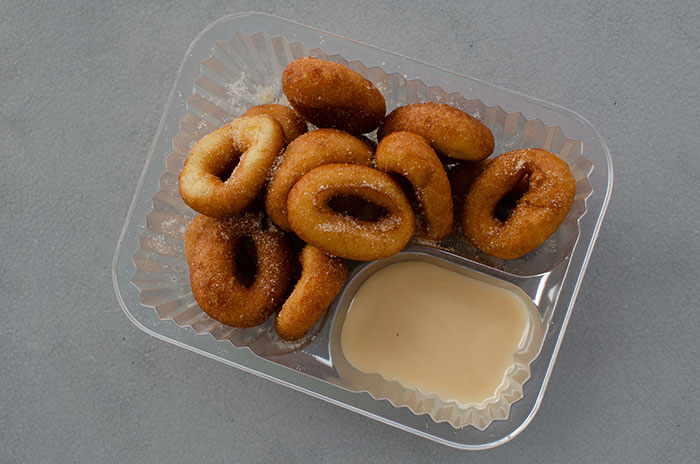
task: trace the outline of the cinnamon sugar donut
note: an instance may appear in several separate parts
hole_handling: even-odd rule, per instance
[[[300,253],[302,273],[291,294],[287,299],[275,319],[275,330],[282,339],[289,341],[299,340],[307,333],[326,312],[330,304],[342,288],[345,282],[347,271],[345,260],[328,254],[310,245],[306,245]]]
[[[195,238],[197,230],[202,227],[192,253],[190,263],[190,278],[193,295],[201,308],[211,317],[224,324],[235,327],[251,327],[261,324],[281,305],[290,280],[291,266],[291,247],[285,234],[273,228],[261,229],[260,216],[248,213],[223,220],[202,220],[193,226],[190,237]],[[244,236],[250,241],[254,249],[255,267],[252,282],[249,286],[241,280],[242,269],[238,268],[240,261],[238,256]]]
[[[198,212],[214,218],[226,218],[238,213],[248,206],[261,191],[273,162],[284,146],[284,132],[280,124],[270,116],[264,115],[239,118],[203,137],[192,149],[179,176],[180,193],[185,203]]]
[[[331,164],[318,167],[305,174],[293,187],[288,198],[288,218],[294,232],[306,242],[330,254],[349,259],[360,260],[371,260],[383,258],[400,252],[410,239],[415,229],[415,217],[409,201],[397,183],[388,175],[375,169],[364,166],[344,164]],[[367,221],[334,211],[328,203],[338,196],[355,196],[381,207],[386,213],[374,221]]]
[[[296,111],[286,106],[278,104],[260,104],[252,107],[241,116],[244,117],[259,115],[267,115],[273,117],[282,127],[284,131],[286,145],[301,135],[307,132],[308,128],[307,124],[303,117]]]
[[[345,132],[333,129],[319,129],[304,134],[290,144],[284,152],[282,162],[277,168],[268,186],[265,201],[266,210],[271,219],[283,230],[292,231],[287,216],[287,197],[294,184],[310,170],[321,165],[335,163],[345,163],[369,166],[371,162],[372,151],[365,143]]]
[[[443,166],[435,152],[423,137],[409,132],[395,132],[382,139],[377,148],[375,155],[375,162],[378,169],[388,173],[394,173],[402,176],[410,182],[418,204],[416,235],[421,238],[434,241],[439,241],[451,233],[453,229],[453,206],[450,186],[447,175]]]
[[[491,255],[504,259],[515,259],[533,250],[544,242],[562,223],[573,203],[576,189],[576,183],[567,163],[553,154],[543,149],[519,149],[501,155],[492,160],[474,182],[466,196],[461,219],[462,230],[469,240],[479,249]],[[505,221],[498,219],[494,214],[500,201],[521,182],[527,175],[527,189]]]
[[[420,135],[426,139],[438,154],[452,158],[477,161],[487,158],[494,150],[494,139],[490,130],[478,120],[458,109],[448,105],[429,102],[411,104],[399,107],[392,111],[384,120],[378,132],[379,140],[394,132],[401,131],[407,131]]]
[[[292,61],[285,69],[282,76],[282,89],[290,103],[297,111],[318,127],[335,128],[354,134],[363,134],[376,129],[386,114],[386,104],[383,96],[373,84],[358,73],[340,64],[311,57],[304,57]]]

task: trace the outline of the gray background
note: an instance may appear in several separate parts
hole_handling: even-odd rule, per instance
[[[272,2],[201,1],[140,2],[0,2],[0,462],[363,462],[384,460],[406,462],[694,462],[700,454],[700,364],[699,251],[700,7],[697,1],[669,2],[565,1],[515,5],[504,1],[435,3],[298,1],[279,6]],[[154,339],[134,327],[123,314],[112,291],[110,259],[179,64],[192,38],[208,23],[227,14],[248,10],[266,11],[526,93],[578,111],[599,129],[609,146],[616,167],[613,197],[587,272],[544,403],[533,423],[515,440],[490,452],[466,453],[438,445]]]

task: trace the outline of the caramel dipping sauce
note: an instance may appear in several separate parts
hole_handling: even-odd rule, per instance
[[[528,344],[534,323],[539,325],[539,316],[534,305],[529,299],[504,286],[488,283],[489,278],[473,278],[427,262],[414,260],[397,262],[380,269],[360,285],[351,302],[342,327],[340,344],[343,355],[355,369],[368,374],[378,374],[390,381],[397,381],[406,388],[416,388],[426,395],[435,395],[444,401],[454,401],[463,405],[481,403],[495,396],[509,371],[514,368],[514,355]]]

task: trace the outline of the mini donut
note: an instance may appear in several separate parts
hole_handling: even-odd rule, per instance
[[[427,139],[433,149],[440,155],[456,159],[478,161],[486,158],[494,151],[494,139],[490,130],[478,120],[457,108],[444,104],[429,102],[411,104],[399,107],[392,111],[384,120],[378,132],[378,138],[381,139],[394,132],[401,131],[407,131],[420,135]]]
[[[241,116],[244,117],[259,115],[266,115],[270,116],[280,123],[284,131],[286,145],[299,136],[307,132],[308,128],[307,124],[303,117],[296,111],[286,106],[277,104],[261,104],[252,107]]]
[[[376,166],[379,170],[400,175],[407,179],[410,183],[418,203],[416,234],[419,238],[438,242],[452,232],[454,218],[450,184],[444,168],[435,152],[423,137],[409,132],[395,132],[382,139],[377,148],[375,155]]]
[[[287,198],[290,190],[299,179],[310,170],[323,164],[340,163],[356,164],[368,166],[371,164],[372,150],[363,142],[345,132],[333,129],[319,129],[307,133],[294,140],[284,151],[282,163],[277,167],[268,186],[265,201],[266,211],[275,224],[284,230],[292,231],[287,216]]]
[[[476,247],[484,252],[502,259],[515,259],[533,250],[544,242],[562,223],[573,203],[576,189],[575,180],[570,171],[567,163],[553,154],[543,149],[519,149],[500,155],[492,160],[474,182],[466,196],[461,218],[463,231],[466,236]],[[527,189],[505,221],[501,221],[494,214],[500,201],[521,182],[527,175]]]
[[[270,116],[259,115],[250,117],[239,118],[203,137],[192,149],[179,176],[180,193],[185,203],[198,212],[214,218],[226,218],[238,213],[251,203],[263,188],[269,171],[276,157],[284,146],[284,133],[280,124]],[[228,176],[227,180],[222,180],[222,176]]]
[[[306,242],[332,255],[355,260],[371,260],[383,258],[400,252],[410,239],[415,229],[415,217],[409,201],[399,185],[387,174],[366,166],[343,164],[331,164],[318,167],[305,174],[293,187],[288,198],[288,218],[294,232]],[[329,206],[329,202],[339,196],[355,196],[381,207],[386,213],[374,221],[366,221],[335,211]]]
[[[377,128],[386,114],[386,103],[380,91],[369,81],[356,72],[343,65],[311,57],[304,57],[292,61],[285,69],[282,76],[282,89],[293,108],[318,127],[335,128],[354,134],[368,133]]]
[[[274,228],[261,229],[259,215],[246,213],[226,220],[211,220],[200,233],[192,254],[190,266],[190,278],[193,295],[202,310],[217,321],[230,326],[244,328],[258,325],[265,321],[282,303],[290,281],[292,253],[289,242],[285,234]],[[242,270],[238,268],[237,254],[243,237],[248,237],[255,250],[255,271],[252,284],[246,285],[240,278]],[[203,224],[194,225],[195,230]]]
[[[461,212],[467,192],[475,180],[479,176],[491,159],[487,159],[479,162],[462,161],[450,169],[447,174],[451,185],[455,216],[455,223],[461,222]],[[507,217],[528,188],[528,176],[526,175],[514,188],[505,195],[496,208],[494,215],[498,218]]]
[[[287,299],[275,319],[275,330],[282,339],[289,341],[299,340],[307,333],[326,312],[330,304],[343,287],[347,273],[345,260],[328,254],[310,245],[306,245],[300,254],[302,273],[291,294]]]

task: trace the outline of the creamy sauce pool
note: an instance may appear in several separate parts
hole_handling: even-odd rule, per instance
[[[523,345],[527,337],[531,314],[523,299],[513,291],[422,261],[404,261],[382,268],[366,280],[357,291],[347,313],[341,332],[341,348],[345,357],[352,366],[365,373],[376,373],[388,380],[394,380],[409,388],[417,388],[425,394],[434,394],[446,401],[455,400],[462,404],[479,403],[494,396],[506,373],[514,363],[514,355]]]

